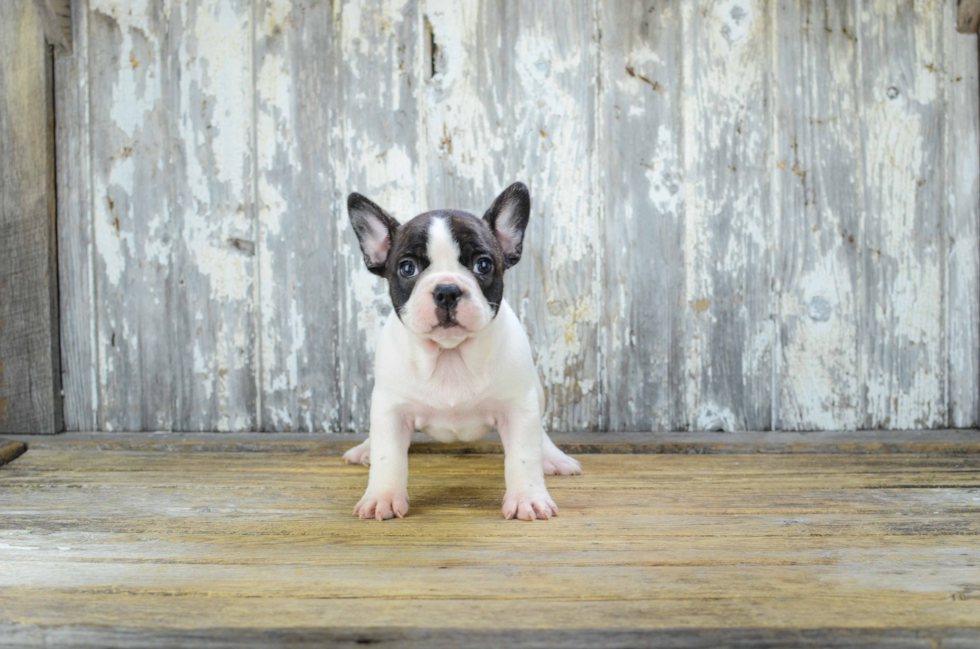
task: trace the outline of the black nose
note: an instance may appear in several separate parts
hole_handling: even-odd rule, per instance
[[[438,307],[442,309],[448,310],[453,307],[462,295],[461,289],[456,284],[441,284],[436,286],[433,292],[433,297]]]

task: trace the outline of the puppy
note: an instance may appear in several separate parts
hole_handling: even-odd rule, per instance
[[[515,182],[494,201],[482,219],[461,210],[427,211],[402,225],[366,197],[353,192],[348,198],[349,216],[369,271],[387,279],[393,310],[383,328],[376,351],[375,384],[372,395],[369,439],[344,454],[345,461],[370,465],[368,489],[353,510],[361,519],[403,517],[409,510],[407,453],[412,433],[417,429],[442,442],[478,440],[496,426],[504,446],[506,491],[501,508],[505,519],[548,519],[559,511],[546,489],[544,474],[581,474],[580,463],[557,448],[542,429],[543,391],[534,367],[529,340],[516,315],[503,298],[504,272],[520,261],[524,234],[530,216],[530,198],[526,185]]]

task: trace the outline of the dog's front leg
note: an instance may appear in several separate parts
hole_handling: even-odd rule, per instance
[[[407,492],[408,470],[407,454],[413,431],[409,422],[386,406],[384,397],[375,393],[372,397],[370,432],[370,466],[368,486],[364,495],[354,509],[354,514],[363,519],[375,518],[381,520],[405,516],[409,508],[409,500]]]
[[[545,484],[542,455],[543,431],[536,402],[526,407],[510,412],[497,424],[505,452],[505,472],[506,490],[501,511],[506,519],[518,518],[523,520],[547,519],[558,514],[558,509],[548,492]]]

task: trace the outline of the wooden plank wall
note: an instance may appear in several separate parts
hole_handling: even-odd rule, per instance
[[[55,225],[55,178],[51,56],[35,8],[30,2],[3,2],[0,6],[0,432],[52,433],[61,430],[62,412],[59,373],[56,240]]]
[[[480,213],[505,185],[520,178],[532,187],[533,211],[524,259],[511,274],[506,294],[528,330],[548,399],[546,426],[558,430],[621,430],[918,428],[977,426],[980,409],[980,156],[976,35],[956,34],[956,0],[878,3],[862,0],[576,1],[535,3],[432,0],[195,0],[191,2],[74,0],[74,55],[58,65],[59,159],[71,198],[59,210],[66,424],[72,430],[364,430],[367,424],[374,340],[389,309],[384,283],[365,271],[343,205],[349,190],[365,193],[404,219],[431,207],[455,206]]]

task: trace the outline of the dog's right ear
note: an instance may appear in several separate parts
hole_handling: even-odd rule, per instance
[[[357,193],[350,193],[347,203],[350,221],[357,236],[364,257],[365,263],[369,271],[380,276],[385,276],[385,267],[399,223],[379,206],[367,198]]]

